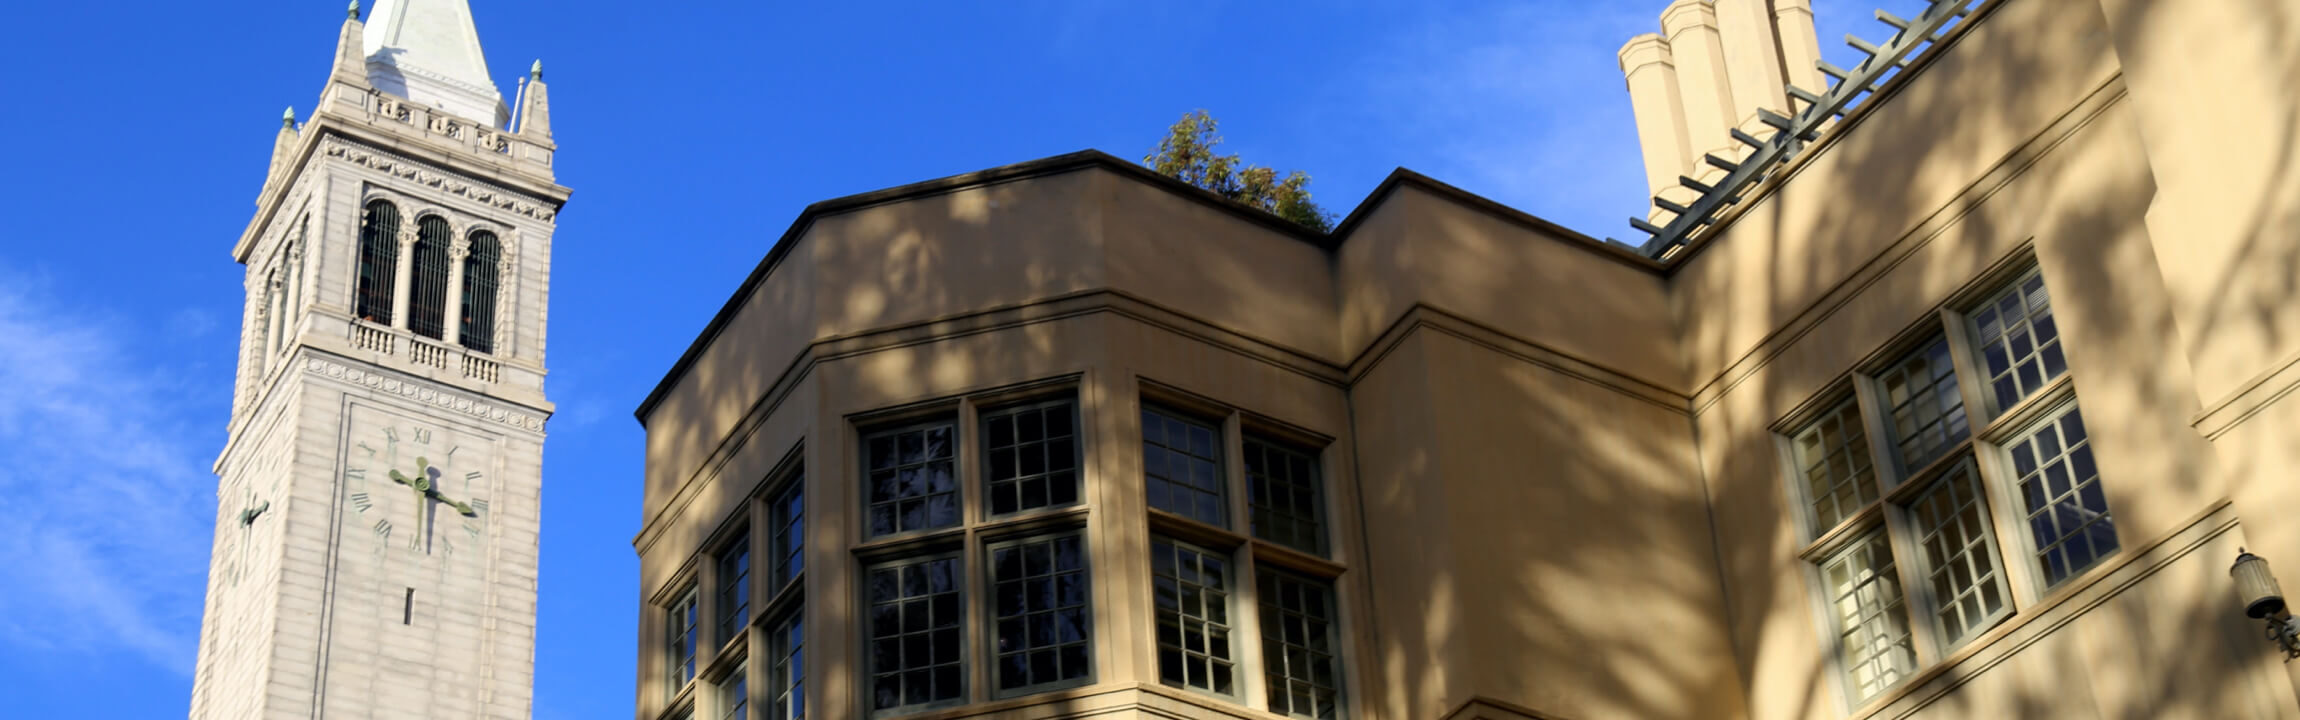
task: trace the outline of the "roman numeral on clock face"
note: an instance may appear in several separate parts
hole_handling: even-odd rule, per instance
[[[480,529],[470,524],[466,523],[461,526],[467,534],[472,538],[477,539],[481,537],[482,533]]]
[[[381,539],[387,540],[391,534],[392,530],[392,525],[389,519],[379,519],[377,523],[373,526],[375,534]]]
[[[483,499],[475,499],[470,501],[469,505],[476,511],[482,513],[488,512],[489,508],[488,502]]]
[[[482,476],[482,471],[471,471],[466,473],[466,480],[469,482],[477,482],[481,480]]]
[[[364,492],[354,492],[349,497],[351,502],[358,511],[364,513],[372,507],[372,501],[368,494]]]

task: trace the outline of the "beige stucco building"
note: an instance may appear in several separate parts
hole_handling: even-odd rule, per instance
[[[1068,155],[815,204],[795,222],[636,413],[647,431],[635,716],[837,717],[1864,718],[2300,718],[2294,671],[2241,606],[2227,574],[2240,546],[2300,570],[2300,400],[2300,241],[2299,96],[2279,90],[2300,64],[2300,9],[2268,0],[1950,0],[1910,19],[1910,42],[1880,43],[1879,68],[1908,64],[1869,93],[1865,67],[1842,92],[1810,85],[1811,29],[1795,0],[1680,0],[1662,15],[1667,36],[1630,40],[1623,65],[1663,201],[1645,249],[1597,241],[1405,170],[1393,174],[1331,234],[1310,233],[1096,152]],[[1726,171],[1670,186],[1697,163]]]

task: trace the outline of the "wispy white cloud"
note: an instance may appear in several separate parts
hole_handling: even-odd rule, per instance
[[[1360,95],[1361,121],[1374,124],[1382,135],[1413,138],[1417,156],[1407,166],[1592,235],[1625,235],[1624,217],[1642,211],[1645,187],[1626,91],[1615,57],[1617,49],[1633,35],[1656,30],[1662,2],[1575,3],[1538,2],[1458,7],[1397,28],[1336,91]]]
[[[194,659],[212,526],[214,478],[207,469],[213,450],[200,441],[213,421],[192,408],[204,393],[185,390],[218,381],[140,365],[135,341],[163,336],[81,308],[49,292],[39,280],[0,270],[0,474],[0,565],[0,645],[62,657],[129,652],[160,668],[188,675]]]

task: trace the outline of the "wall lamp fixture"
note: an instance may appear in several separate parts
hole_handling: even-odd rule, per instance
[[[2239,555],[2230,571],[2236,589],[2243,601],[2245,613],[2249,618],[2266,620],[2267,636],[2287,655],[2286,662],[2300,657],[2300,625],[2288,611],[2286,602],[2266,560],[2241,548]]]

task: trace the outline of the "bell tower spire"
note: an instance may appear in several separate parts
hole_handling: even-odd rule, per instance
[[[420,106],[441,109],[451,114],[501,127],[509,121],[509,110],[490,75],[467,0],[377,0],[363,30],[362,48],[370,84],[379,90],[408,100]]]
[[[243,321],[226,442],[215,464],[218,508],[190,715],[193,720],[348,717],[525,719],[531,716],[544,427],[554,408],[544,389],[550,269],[556,220],[571,191],[553,180],[554,143],[540,81],[525,106],[537,119],[516,132],[506,129],[507,107],[488,74],[466,0],[367,0],[315,11],[312,32],[339,31],[327,78],[309,113],[281,113],[253,217],[230,250],[245,267]]]

